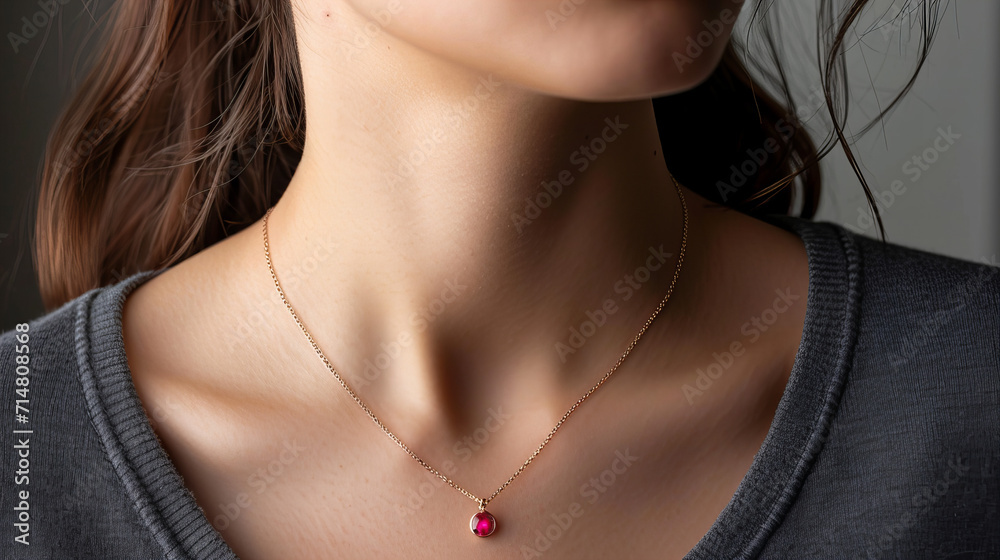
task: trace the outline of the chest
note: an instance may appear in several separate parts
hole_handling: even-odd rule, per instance
[[[609,453],[582,469],[565,468],[557,472],[526,475],[487,508],[497,521],[497,530],[484,539],[471,534],[469,520],[477,511],[475,503],[432,476],[364,477],[335,468],[321,472],[308,463],[271,464],[246,478],[242,488],[203,489],[195,495],[209,519],[241,558],[397,558],[579,558],[583,557],[680,558],[707,532],[734,492],[752,458],[721,457],[710,453],[680,470],[657,472],[656,458],[629,446]]]
[[[326,421],[313,422],[285,413],[249,419],[239,437],[259,443],[231,450],[232,457],[223,456],[227,446],[216,446],[217,456],[191,456],[192,445],[176,439],[165,445],[210,523],[242,559],[353,558],[571,558],[592,557],[679,558],[696,545],[728,503],[751,464],[770,423],[766,416],[756,421],[749,415],[742,426],[716,418],[712,424],[710,412],[667,418],[624,408],[600,408],[576,418],[487,508],[497,519],[497,530],[487,538],[475,537],[468,526],[477,504],[413,461],[362,415],[331,432]],[[488,495],[514,472],[531,450],[531,435],[507,437],[505,424],[492,423],[485,433],[455,440],[455,445],[426,446],[428,462],[457,483],[480,495]]]

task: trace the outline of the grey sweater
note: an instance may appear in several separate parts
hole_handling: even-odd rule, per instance
[[[1000,268],[952,259],[860,237],[832,224],[775,217],[771,222],[796,232],[806,243],[810,273],[804,333],[788,383],[767,436],[734,497],[687,559],[924,558],[975,559],[1000,557]],[[122,344],[121,313],[126,294],[157,273],[148,271],[88,293],[0,338],[0,369],[3,392],[3,480],[0,484],[3,558],[110,559],[193,558],[232,559],[236,557],[203,514],[157,440],[134,389]],[[690,398],[697,398],[698,383],[689,386]]]

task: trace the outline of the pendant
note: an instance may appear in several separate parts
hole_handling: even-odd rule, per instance
[[[495,530],[497,525],[494,516],[487,511],[482,510],[472,516],[470,523],[470,528],[473,534],[479,537],[489,537]]]

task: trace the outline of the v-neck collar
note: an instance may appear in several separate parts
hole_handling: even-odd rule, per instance
[[[799,235],[808,255],[809,283],[802,339],[787,384],[766,437],[732,499],[697,545],[684,556],[685,560],[754,559],[784,517],[822,447],[851,364],[856,333],[861,271],[858,251],[851,234],[835,224],[775,216],[765,220]],[[126,297],[137,287],[159,274],[161,270],[138,273],[115,285],[89,292],[79,299],[76,324],[77,352],[81,380],[88,408],[110,460],[136,510],[168,558],[236,560],[236,555],[206,518],[158,440],[137,395],[125,353],[121,316]]]

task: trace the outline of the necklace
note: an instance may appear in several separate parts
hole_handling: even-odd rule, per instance
[[[536,449],[512,475],[488,497],[479,497],[456,483],[423,460],[393,433],[345,381],[322,351],[287,299],[279,281],[271,260],[268,237],[268,219],[274,207],[268,209],[263,218],[263,239],[265,260],[276,289],[284,305],[324,365],[349,395],[358,405],[387,436],[426,470],[477,503],[478,511],[470,519],[470,528],[473,534],[479,537],[487,537],[495,532],[497,525],[495,517],[485,508],[493,500],[527,468],[576,409],[604,384],[618,369],[668,302],[673,292],[682,267],[688,238],[688,210],[680,186],[671,173],[671,177],[681,203],[682,215],[682,237],[674,273],[665,295],[617,361],[603,377],[569,408]]]

